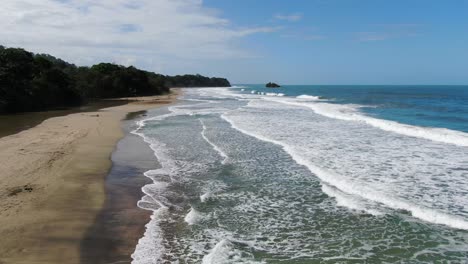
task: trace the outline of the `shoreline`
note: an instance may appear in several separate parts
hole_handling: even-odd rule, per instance
[[[140,137],[131,133],[137,126],[135,121],[144,119],[148,111],[130,113],[122,123],[125,135],[117,144],[112,154],[112,167],[107,175],[105,184],[106,194],[106,202],[94,223],[89,229],[81,244],[81,263],[130,263],[132,254],[140,238],[142,238],[146,229],[146,225],[150,220],[152,211],[142,209],[137,206],[137,202],[143,197],[142,187],[153,182],[143,174],[160,165],[148,144]]]
[[[94,225],[98,215],[104,207],[106,200],[106,178],[112,166],[110,157],[119,141],[123,137],[122,122],[128,114],[147,110],[172,103],[176,100],[179,90],[174,90],[170,95],[130,98],[125,98],[121,100],[132,100],[127,104],[103,109],[95,112],[81,112],[59,117],[50,118],[34,127],[0,139],[0,223],[0,263],[80,263],[82,256],[82,243],[90,227]]]

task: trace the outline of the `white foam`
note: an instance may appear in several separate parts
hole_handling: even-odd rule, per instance
[[[159,225],[161,219],[165,218],[168,212],[167,208],[161,208],[153,213],[151,217],[151,221],[146,225],[146,230],[144,236],[139,240],[134,252],[131,256],[132,260],[131,264],[146,264],[163,263],[164,260],[163,257],[168,250],[162,245],[164,240],[162,231]]]
[[[347,208],[358,211],[361,211],[377,216],[383,215],[383,212],[380,211],[373,208],[370,208],[369,204],[355,196],[345,194],[336,189],[325,184],[322,184],[322,191],[329,196],[335,198],[338,206],[346,207]]]
[[[219,264],[224,263],[229,259],[232,254],[231,248],[231,244],[228,240],[224,239],[217,243],[216,245],[210,252],[210,253],[203,257],[202,264]]]
[[[202,119],[199,119],[200,122],[202,126],[202,130],[201,134],[204,140],[211,145],[214,150],[219,153],[219,154],[223,159],[222,164],[226,164],[229,159],[228,155],[224,152],[216,145],[210,140],[206,137],[206,132],[207,128],[204,123]]]
[[[229,88],[201,88],[193,90],[196,91],[200,94],[198,95],[206,96],[211,98],[228,99],[243,100],[258,97],[257,95],[257,91],[253,90],[254,91],[250,91],[250,94],[242,93],[240,91],[231,89]]]
[[[280,93],[265,93],[266,96],[273,96],[282,97],[286,94]]]
[[[231,99],[237,97],[243,98],[245,95],[239,93],[235,93],[230,90],[230,88],[198,88],[196,89],[191,89],[192,93],[200,93],[197,95],[205,96],[216,99]]]
[[[150,203],[155,204],[159,206],[157,208],[163,207],[167,207],[170,206],[163,202],[167,199],[162,199],[161,195],[166,188],[167,188],[168,184],[164,182],[158,182],[156,181],[152,184],[148,184],[142,187],[142,191],[146,196],[143,197],[141,201],[138,202],[138,206],[143,209],[152,210],[153,207],[142,206],[140,203],[142,202],[145,203],[152,202]]]
[[[394,197],[386,196],[379,192],[362,184],[347,180],[346,178],[324,169],[314,164],[298,152],[291,146],[283,142],[269,138],[256,132],[248,131],[240,127],[224,113],[220,116],[229,123],[234,129],[263,141],[272,143],[281,146],[297,163],[306,167],[324,182],[336,188],[345,193],[358,196],[362,199],[366,199],[375,202],[380,203],[390,208],[398,210],[404,210],[410,212],[412,216],[431,223],[447,225],[453,228],[468,230],[468,221],[467,221],[461,217],[445,213],[438,210],[420,206],[404,200]]]
[[[320,97],[318,96],[305,95],[301,95],[296,97],[298,99],[314,100],[320,100]]]
[[[240,250],[235,249],[233,244],[227,239],[223,239],[216,244],[212,250],[208,254],[203,257],[202,264],[242,264],[240,263],[247,264],[259,264],[263,262],[254,261],[251,257],[245,258]]]
[[[217,194],[221,193],[228,188],[227,187],[227,186],[223,181],[211,180],[204,186],[203,186],[202,190],[203,194],[201,195],[200,196],[200,200],[202,203],[214,198]]]
[[[188,98],[183,98],[184,101],[190,101],[197,102],[208,103],[212,104],[213,103],[220,103],[215,101],[209,100],[198,99]],[[199,105],[201,104],[196,104]]]
[[[407,136],[422,138],[434,141],[468,147],[468,134],[462,132],[441,128],[421,127],[398,123],[398,122],[374,118],[362,114],[357,110],[362,106],[356,105],[347,105],[324,103],[311,103],[289,100],[281,100],[274,98],[263,98],[266,100],[297,106],[309,108],[318,114],[331,118],[349,121],[361,122],[378,128],[383,130],[400,134]]]
[[[204,216],[199,212],[193,208],[191,208],[185,217],[184,220],[189,225],[193,225],[198,223],[203,220]]]
[[[209,191],[205,193],[200,196],[200,198],[201,202],[205,202],[212,197],[213,193],[210,191]]]

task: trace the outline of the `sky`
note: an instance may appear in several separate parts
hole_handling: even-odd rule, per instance
[[[48,53],[81,66],[87,66],[100,62],[110,62],[170,75],[191,73],[228,78],[233,83],[242,84],[265,83],[271,81],[286,84],[468,84],[468,0],[435,1],[431,0],[203,0],[2,0],[0,11],[0,44],[9,47],[21,47],[36,53]]]

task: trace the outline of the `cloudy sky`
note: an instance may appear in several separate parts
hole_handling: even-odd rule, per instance
[[[103,61],[135,66],[165,74],[197,73],[213,76],[225,76],[235,83],[261,83],[272,80],[283,83],[306,84],[468,84],[468,1],[443,1],[323,0],[204,0],[2,0],[0,11],[0,44],[11,47],[21,47],[37,53],[48,53],[80,65],[89,65]]]

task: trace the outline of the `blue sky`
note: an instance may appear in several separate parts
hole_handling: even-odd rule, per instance
[[[254,35],[247,39],[245,45],[255,47],[260,57],[247,63],[239,60],[233,68],[233,79],[238,80],[254,80],[271,79],[286,83],[309,84],[446,84],[468,84],[468,1],[363,1],[336,0],[322,1],[294,0],[290,1],[272,0],[264,0],[250,1],[246,0],[228,1],[208,0],[205,4],[223,10],[223,15],[242,26],[249,25],[269,25],[283,28],[270,34]],[[298,15],[302,18],[298,20],[290,21],[272,18],[276,15]],[[243,67],[244,71],[234,70]],[[262,77],[257,79],[254,75]]]
[[[5,26],[0,32],[1,45],[23,47],[35,52],[45,52],[68,60],[80,65],[89,65],[102,61],[131,65],[166,74],[198,73],[213,76],[225,76],[235,83],[261,83],[272,81],[286,84],[468,84],[468,1],[425,1],[306,0],[132,0],[42,0],[5,0],[0,11],[0,24]]]

